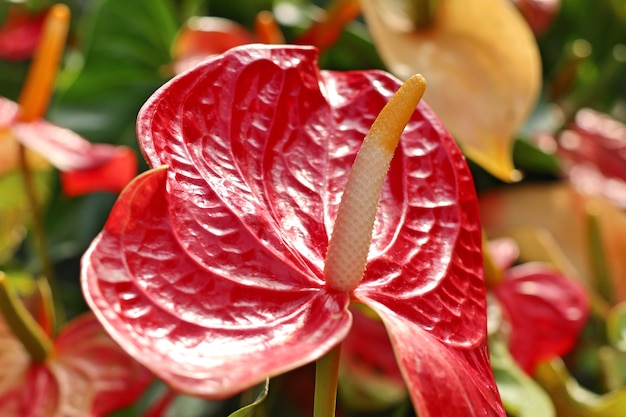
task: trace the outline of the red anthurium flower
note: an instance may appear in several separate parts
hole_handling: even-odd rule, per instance
[[[574,122],[563,131],[555,138],[549,135],[540,135],[537,140],[540,146],[547,150],[554,151],[561,161],[570,182],[581,192],[592,195],[601,195],[607,198],[620,207],[626,208],[626,125],[612,118],[608,115],[585,108],[577,112]]]
[[[529,374],[533,374],[535,368],[540,362],[566,354],[575,344],[587,320],[590,308],[587,292],[582,285],[566,277],[549,265],[538,262],[530,262],[506,269],[503,279],[492,291],[504,309],[505,317],[510,322],[509,348],[511,354],[522,368]],[[494,250],[492,254],[495,262],[506,265],[510,260],[510,240],[492,241]]]
[[[45,12],[32,14],[25,8],[15,5],[10,8],[5,20],[0,28],[0,59],[11,60],[25,60],[31,57],[39,41],[41,35],[46,14]]]
[[[180,30],[172,46],[172,54],[174,58],[173,71],[176,75],[192,67],[213,55],[224,53],[231,48],[242,45],[256,42],[256,37],[248,30],[236,22],[228,19],[211,16],[204,16],[200,17],[191,17]]]
[[[485,297],[477,203],[470,172],[452,138],[425,103],[409,110],[409,121],[384,181],[365,272],[360,282],[330,281],[325,270],[331,266],[329,244],[341,199],[350,197],[343,190],[358,150],[372,122],[400,84],[398,80],[380,71],[331,72],[317,68],[317,51],[310,47],[249,45],[230,50],[171,80],[146,103],[137,119],[140,144],[152,169],[134,180],[119,197],[104,228],[83,258],[82,283],[86,299],[109,333],[128,352],[178,390],[210,398],[225,398],[266,379],[320,358],[345,338],[351,327],[350,301],[360,301],[376,311],[386,326],[401,371],[419,416],[504,416],[487,357]]]
[[[16,140],[39,155],[44,157],[62,171],[61,178],[64,191],[69,197],[96,191],[119,192],[136,175],[138,167],[135,152],[128,147],[105,144],[93,144],[70,130],[56,126],[42,119],[29,122],[20,121],[18,117],[18,104],[0,96],[0,140],[4,143],[3,148]],[[0,174],[17,168],[17,152],[13,153],[2,155],[3,165],[0,169]]]
[[[539,36],[546,32],[549,28],[560,9],[561,4],[561,0],[512,0],[515,5],[520,11],[529,24],[536,36]]]
[[[75,319],[64,327],[54,342],[53,350],[48,360],[44,362],[33,362],[24,348],[7,327],[4,321],[0,319],[0,362],[2,370],[0,374],[0,414],[4,417],[94,417],[105,416],[114,411],[131,405],[146,389],[152,378],[150,373],[122,351],[103,330],[99,322],[91,314]]]
[[[129,147],[120,147],[104,144],[93,144],[73,132],[53,125],[42,120],[52,93],[52,89],[62,54],[69,26],[70,10],[66,5],[58,4],[51,7],[44,20],[41,37],[25,83],[20,94],[19,104],[0,96],[0,150],[3,151],[0,157],[0,175],[9,172],[19,166],[19,152],[22,145],[31,151],[25,152],[27,168],[35,168],[47,165],[42,156],[62,170],[62,183],[65,193],[72,196],[95,191],[107,191],[118,192],[137,174],[137,163],[135,153]]]

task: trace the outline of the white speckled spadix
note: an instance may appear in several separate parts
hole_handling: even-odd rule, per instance
[[[364,274],[378,205],[382,189],[382,185],[401,135],[412,115],[426,88],[426,80],[419,74],[408,79],[392,97],[379,114],[368,132],[352,166],[341,200],[326,256],[324,273],[327,285],[335,290],[348,292],[354,290],[360,282]]]

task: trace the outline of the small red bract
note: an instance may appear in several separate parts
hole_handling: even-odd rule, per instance
[[[230,50],[171,80],[151,97],[138,116],[138,138],[151,169],[133,181],[119,197],[104,228],[82,259],[82,285],[87,301],[112,337],[129,353],[178,390],[210,398],[225,398],[264,380],[320,358],[345,338],[353,320],[347,306],[355,299],[375,310],[385,324],[412,401],[420,416],[505,416],[489,364],[486,340],[486,308],[477,202],[471,175],[457,145],[426,104],[419,104],[404,132],[384,184],[365,275],[358,287],[348,294],[327,288],[323,273],[328,242],[344,186],[359,147],[374,119],[401,82],[381,71],[324,72],[317,67],[317,51],[312,47],[248,45]]]
[[[71,197],[98,191],[119,192],[135,177],[138,167],[136,153],[129,147],[106,144],[93,144],[72,131],[60,127],[41,119],[30,122],[22,122],[18,120],[18,104],[6,98],[0,97],[0,133],[8,132],[9,136],[4,137],[0,136],[0,140],[15,140],[45,158],[62,171],[61,178],[63,189],[66,195]],[[8,166],[0,167],[0,173],[9,170]],[[10,158],[16,159],[17,155],[13,156],[5,155],[4,159]],[[11,161],[5,160],[5,165],[11,165]]]

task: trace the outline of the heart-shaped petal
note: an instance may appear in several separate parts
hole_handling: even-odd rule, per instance
[[[263,243],[237,230],[231,219],[219,223],[223,215],[213,210],[211,231],[224,239],[224,246],[213,245],[214,254],[205,261],[212,263],[210,269],[200,269],[180,242],[201,244],[195,237],[177,235],[171,223],[165,190],[168,170],[160,169],[147,172],[131,183],[118,200],[103,232],[93,245],[83,276],[89,279],[88,301],[95,307],[110,334],[132,355],[151,368],[167,382],[188,393],[215,398],[230,396],[271,376],[279,374],[314,360],[342,339],[350,327],[351,317],[345,310],[348,300],[346,293],[327,294],[293,285],[287,288],[280,281],[272,282],[273,275],[298,282],[307,279],[297,267],[287,265],[282,257],[263,247]],[[238,282],[237,277],[246,273],[255,278],[249,281],[267,280],[265,288]]]
[[[354,296],[384,314],[397,342],[396,353],[405,376],[414,403],[424,417],[448,404],[418,381],[422,378],[440,381],[467,376],[468,387],[455,385],[457,396],[464,398],[454,412],[475,413],[466,399],[480,403],[483,415],[503,415],[486,354],[485,290],[482,275],[481,238],[475,194],[469,169],[452,138],[426,104],[420,104],[408,123],[384,183],[365,277],[352,294],[327,287],[323,273],[327,248],[342,193],[356,155],[371,124],[401,83],[382,71],[331,72],[318,70],[316,50],[310,47],[248,45],[210,59],[175,78],[156,92],[143,107],[138,118],[138,138],[152,170],[136,179],[120,196],[104,229],[83,258],[82,285],[87,300],[112,336],[130,353],[179,390],[219,399],[322,356],[346,336],[352,321],[347,305]],[[410,336],[403,331],[422,329],[428,349],[411,346]],[[433,360],[438,365],[420,369],[420,363]],[[452,363],[441,368],[440,354]]]
[[[494,175],[506,181],[515,180],[519,174],[513,169],[511,151],[514,136],[533,108],[541,87],[541,64],[538,48],[531,30],[508,0],[447,0],[439,3],[432,26],[415,30],[407,16],[383,0],[361,0],[362,9],[380,55],[392,73],[404,79],[415,73],[423,73],[429,84],[425,99],[459,141],[466,155]]]

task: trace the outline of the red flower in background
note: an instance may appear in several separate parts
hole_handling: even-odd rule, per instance
[[[37,41],[37,49],[25,83],[20,94],[19,104],[0,96],[0,163],[0,175],[14,170],[22,163],[27,165],[23,169],[30,169],[30,163],[37,161],[40,167],[48,165],[43,160],[49,161],[62,171],[61,180],[65,192],[69,197],[95,191],[119,192],[137,173],[137,162],[135,154],[130,148],[103,144],[93,144],[73,132],[56,126],[43,120],[63,51],[69,26],[70,10],[66,5],[58,4],[51,7],[46,15],[40,35]],[[30,155],[24,151],[26,161],[21,161],[18,156],[21,152],[20,145],[30,149]]]
[[[90,314],[76,319],[66,325],[55,340],[53,348],[48,359],[42,362],[33,361],[24,348],[7,327],[4,321],[0,319],[0,363],[2,370],[0,374],[0,414],[5,417],[102,417],[134,403],[144,391],[152,380],[152,375],[131,358],[106,334],[97,320]]]
[[[514,258],[509,257],[513,252],[501,250],[509,245],[510,239],[500,239],[491,242],[493,259],[504,271],[504,277],[492,290],[504,310],[504,318],[511,324],[508,342],[509,351],[519,365],[528,373],[532,375],[535,368],[540,362],[564,355],[572,349],[587,321],[590,307],[586,290],[582,285],[564,276],[551,266],[538,262],[526,263],[511,267]]]
[[[555,152],[561,162],[568,179],[577,190],[588,195],[603,196],[619,207],[626,208],[626,125],[612,118],[608,115],[585,108],[578,111],[574,120],[567,128],[554,137],[547,134],[540,135],[537,139],[539,146],[548,151]]]
[[[559,11],[561,6],[561,0],[512,0],[512,1],[527,21],[536,36],[540,36],[548,30]]]
[[[131,148],[106,144],[93,144],[70,130],[59,127],[40,119],[29,122],[19,121],[19,111],[17,103],[0,96],[0,147],[4,150],[0,158],[3,162],[0,173],[5,173],[17,167],[17,150],[15,140],[37,154],[39,159],[45,159],[61,170],[61,181],[64,193],[70,197],[97,191],[120,192],[137,173],[138,165],[135,153]]]
[[[5,20],[0,28],[0,59],[16,61],[25,60],[31,57],[40,39],[47,12],[43,12],[32,14],[25,8],[15,5],[10,8]]]
[[[87,302],[112,336],[126,351],[180,391],[211,398],[225,398],[266,379],[320,358],[345,338],[353,321],[347,305],[355,299],[375,310],[386,326],[413,403],[421,416],[504,416],[489,363],[486,342],[486,311],[477,205],[471,175],[453,139],[424,103],[411,116],[384,183],[365,275],[355,289],[338,290],[328,285],[324,273],[326,252],[346,180],[368,127],[401,83],[381,71],[332,72],[318,70],[316,50],[309,47],[253,46],[237,48],[215,57],[170,81],[149,100],[138,117],[138,134],[143,151],[152,169],[132,182],[120,196],[104,228],[83,258],[82,285]]]
[[[174,59],[173,72],[178,74],[194,66],[213,55],[221,54],[234,47],[257,42],[256,37],[243,26],[231,20],[218,17],[205,16],[190,18],[180,30],[172,46],[172,55]]]

